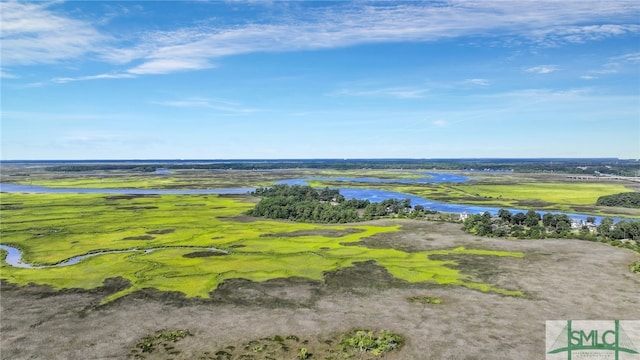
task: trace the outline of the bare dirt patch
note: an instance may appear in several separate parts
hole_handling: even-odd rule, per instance
[[[545,355],[545,321],[563,319],[637,319],[639,305],[640,275],[629,271],[629,263],[640,260],[640,255],[628,250],[586,241],[561,239],[529,240],[511,240],[482,238],[463,233],[457,224],[410,221],[403,221],[399,232],[377,235],[362,241],[361,246],[396,248],[409,252],[459,247],[523,252],[524,257],[469,256],[455,259],[460,271],[503,288],[523,290],[525,297],[512,297],[478,291],[458,286],[442,286],[426,283],[413,284],[397,280],[372,261],[325,274],[325,281],[312,281],[300,278],[278,279],[260,283],[239,279],[226,281],[206,299],[187,299],[181,294],[145,289],[103,306],[98,305],[104,296],[129,285],[124,279],[110,280],[101,288],[90,291],[75,290],[53,291],[45,286],[15,286],[2,281],[0,301],[1,321],[0,358],[5,359],[121,359],[129,357],[139,340],[164,329],[186,329],[192,334],[171,345],[172,359],[194,359],[211,355],[230,346],[240,346],[260,339],[294,335],[311,346],[353,329],[385,329],[404,336],[406,342],[399,350],[385,354],[384,359],[539,359]],[[421,297],[441,299],[438,305],[408,299]],[[147,359],[168,359],[167,353],[152,354]]]
[[[121,240],[154,240],[155,238],[155,237],[148,235],[139,235],[141,236],[136,236],[126,237]]]
[[[183,255],[183,257],[188,258],[211,257],[214,256],[224,256],[228,254],[226,252],[218,251],[212,251],[206,250],[208,251],[199,251],[188,253]]]
[[[105,199],[108,200],[132,200],[138,198],[155,198],[159,197],[158,195],[150,194],[124,194],[122,195],[114,195],[106,196]]]
[[[353,228],[348,228],[343,230],[326,229],[306,230],[302,230],[290,232],[276,233],[264,234],[260,237],[292,237],[315,236],[320,236],[337,238],[352,234],[359,233],[363,232],[365,230]]]
[[[121,210],[130,210],[134,211],[141,210],[147,210],[158,209],[158,207],[156,206],[125,206],[123,207],[116,207],[116,209]]]
[[[175,232],[175,229],[162,229],[158,230],[153,230],[146,232],[147,234],[154,235],[167,234]]]

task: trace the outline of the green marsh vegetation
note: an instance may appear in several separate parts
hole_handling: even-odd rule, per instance
[[[82,173],[65,173],[61,172],[49,173],[45,172],[35,173],[30,176],[14,177],[3,177],[3,181],[12,182],[24,185],[31,185],[58,188],[97,188],[101,189],[114,188],[141,189],[197,189],[220,188],[233,188],[267,186],[275,181],[280,180],[282,176],[291,177],[305,176],[306,171],[286,170],[276,172],[261,171],[209,170],[174,170],[170,174],[160,175],[149,172],[97,171]]]
[[[331,180],[313,180],[308,183],[313,187],[344,187],[382,189],[420,196],[434,201],[496,207],[584,213],[596,215],[640,218],[640,209],[626,207],[616,204],[598,202],[599,198],[622,193],[637,193],[638,186],[631,183],[603,180],[599,181],[570,179],[565,175],[554,174],[510,173],[493,174],[487,173],[466,173],[473,179],[465,183],[436,183],[418,184],[350,182]],[[411,169],[402,170],[392,169],[357,169],[349,168],[342,170],[320,168],[316,169],[287,167],[274,170],[264,170],[258,166],[256,170],[238,170],[230,163],[226,168],[200,169],[196,166],[192,169],[181,167],[173,170],[167,175],[157,175],[152,172],[113,170],[96,170],[89,166],[81,166],[82,171],[61,172],[36,170],[28,176],[12,176],[24,175],[25,169],[18,168],[2,176],[2,181],[49,187],[66,188],[80,187],[85,188],[188,189],[256,187],[270,186],[278,180],[297,178],[345,177],[350,178],[366,177],[384,179],[417,179],[427,177],[425,170]]]
[[[2,177],[2,181],[22,184],[58,188],[93,188],[164,189],[196,189],[219,188],[258,187],[268,186],[279,180],[294,178],[325,177],[370,177],[384,179],[420,179],[428,176],[421,173],[408,171],[380,170],[310,170],[306,169],[254,170],[236,170],[230,169],[196,170],[179,169],[163,175],[143,171],[87,170],[83,172],[43,171],[28,173],[20,172]]]
[[[372,331],[368,330],[355,330],[349,333],[344,334],[340,342],[342,352],[347,354],[355,352],[369,352],[374,355],[378,356],[401,347],[404,342],[404,338],[402,336],[383,330],[376,334]]]
[[[69,288],[93,289],[101,286],[106,279],[120,277],[129,281],[130,286],[111,295],[102,301],[106,303],[139,290],[151,288],[163,291],[178,291],[189,297],[207,298],[224,280],[241,278],[257,282],[280,278],[299,277],[323,282],[324,273],[372,260],[396,278],[409,282],[424,282],[460,286],[507,295],[522,295],[519,291],[499,288],[480,282],[456,269],[456,262],[445,257],[471,255],[522,257],[521,253],[461,248],[416,252],[406,252],[391,248],[374,249],[356,245],[364,238],[400,230],[400,225],[320,225],[250,218],[243,214],[255,205],[255,199],[245,196],[187,195],[136,196],[131,195],[69,194],[35,194],[1,193],[0,199],[3,206],[11,204],[11,209],[2,211],[2,243],[21,249],[24,262],[36,265],[52,265],[79,255],[118,250],[129,251],[105,253],[86,258],[75,265],[39,268],[14,268],[2,261],[0,278],[16,284],[47,284],[56,289]]]

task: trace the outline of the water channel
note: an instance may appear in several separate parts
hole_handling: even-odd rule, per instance
[[[112,250],[108,251],[99,251],[73,257],[63,261],[54,265],[36,266],[26,263],[22,261],[22,254],[20,250],[14,247],[0,244],[0,249],[7,251],[7,256],[5,260],[6,263],[14,267],[25,268],[44,268],[68,266],[76,264],[82,260],[89,257],[106,254],[136,252],[147,254],[157,250],[164,249],[178,248],[210,251],[216,251],[221,253],[228,254],[227,251],[211,247],[202,248],[198,247],[165,247],[145,249]]]
[[[185,189],[112,189],[90,188],[53,188],[29,185],[0,183],[0,192],[37,193],[70,193],[93,194],[124,194],[147,195],[175,194],[182,195],[215,194],[244,194],[254,191],[254,188]],[[487,211],[492,214],[496,214],[502,208],[437,202],[416,196],[397,192],[375,189],[353,188],[339,188],[341,194],[348,199],[358,199],[378,202],[388,199],[410,199],[413,206],[422,205],[427,209],[441,212],[477,214]],[[437,183],[461,183],[471,180],[468,177],[454,174],[424,173],[425,177],[418,179],[382,179],[366,177],[353,178],[349,177],[329,177],[290,179],[280,181],[276,184],[301,185],[306,185],[308,181],[320,180],[329,181],[371,183],[393,183],[414,184]],[[22,255],[19,249],[5,245],[0,245],[8,254],[5,260],[10,266],[32,268],[40,268],[21,262]],[[159,249],[138,249],[97,252],[78,256],[68,259],[58,264],[44,267],[73,265],[85,258],[101,254],[124,252],[151,252]],[[594,215],[567,213],[570,218],[583,220]],[[524,212],[528,210],[507,208],[513,213]],[[602,217],[594,216],[597,222],[601,221]],[[209,250],[223,251],[215,248],[205,248]],[[615,221],[623,220],[617,217]]]

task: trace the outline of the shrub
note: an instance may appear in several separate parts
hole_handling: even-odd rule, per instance
[[[355,331],[345,334],[340,343],[342,351],[346,352],[350,351],[369,352],[375,355],[380,355],[384,353],[395,349],[401,346],[404,340],[402,336],[383,330],[376,336],[373,331],[363,330],[355,330]]]
[[[425,304],[439,304],[443,301],[440,298],[424,296],[413,296],[408,298],[409,303],[410,302],[417,302]]]

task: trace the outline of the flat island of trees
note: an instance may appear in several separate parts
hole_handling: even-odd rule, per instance
[[[390,199],[375,203],[367,200],[347,199],[336,189],[316,189],[309,186],[294,185],[290,186],[281,184],[266,188],[258,188],[251,194],[262,197],[253,209],[249,211],[247,215],[303,222],[328,223],[343,223],[364,221],[393,216],[400,216],[414,218],[436,213],[418,205],[412,208],[410,199]]]
[[[596,205],[605,206],[619,207],[636,208],[640,208],[640,192],[623,192],[625,193],[614,194],[610,195],[602,196],[598,199]]]

